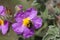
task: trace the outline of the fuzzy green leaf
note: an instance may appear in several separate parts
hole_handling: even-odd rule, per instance
[[[53,40],[60,39],[59,32],[59,28],[55,26],[49,26],[49,28],[46,34],[43,38],[42,40]]]

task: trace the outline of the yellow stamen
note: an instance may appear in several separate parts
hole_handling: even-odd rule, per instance
[[[30,19],[29,18],[25,18],[24,20],[23,18],[23,24],[24,26],[28,26],[29,28],[30,23],[29,25],[30,21]]]
[[[4,22],[1,18],[0,21],[0,25],[4,25]]]

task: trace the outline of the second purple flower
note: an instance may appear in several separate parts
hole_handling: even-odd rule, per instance
[[[25,11],[22,10],[18,11],[16,15],[15,16],[16,23],[13,23],[12,25],[12,29],[18,34],[23,34],[24,39],[25,38],[28,38],[32,36],[34,34],[34,30],[40,28],[42,25],[42,19],[41,18],[37,16],[37,10],[34,9],[34,8],[30,8]],[[18,5],[18,7],[19,7],[19,6]]]

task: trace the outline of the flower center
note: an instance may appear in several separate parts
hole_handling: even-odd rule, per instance
[[[0,21],[0,26],[4,25],[4,22],[1,18]]]
[[[24,20],[23,18],[23,25],[29,27],[30,27],[30,19],[29,18],[25,18]]]

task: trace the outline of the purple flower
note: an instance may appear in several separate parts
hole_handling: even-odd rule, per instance
[[[1,16],[5,16],[6,8],[4,6],[0,5],[0,14]]]
[[[2,34],[5,35],[7,33],[8,29],[8,21],[4,20],[3,21],[0,17],[0,31],[2,31]],[[5,15],[6,11],[6,8],[4,6],[0,5],[0,16],[5,16],[6,14]]]
[[[34,34],[34,30],[40,28],[42,25],[42,19],[41,18],[37,16],[37,12],[34,8],[30,8],[25,11],[22,10],[22,11],[17,12],[17,14],[15,16],[16,23],[12,24],[12,29],[18,34],[23,34],[24,39],[25,38],[28,38],[32,36]]]
[[[0,31],[2,31],[2,34],[5,35],[7,33],[8,29],[8,21],[0,19]]]

